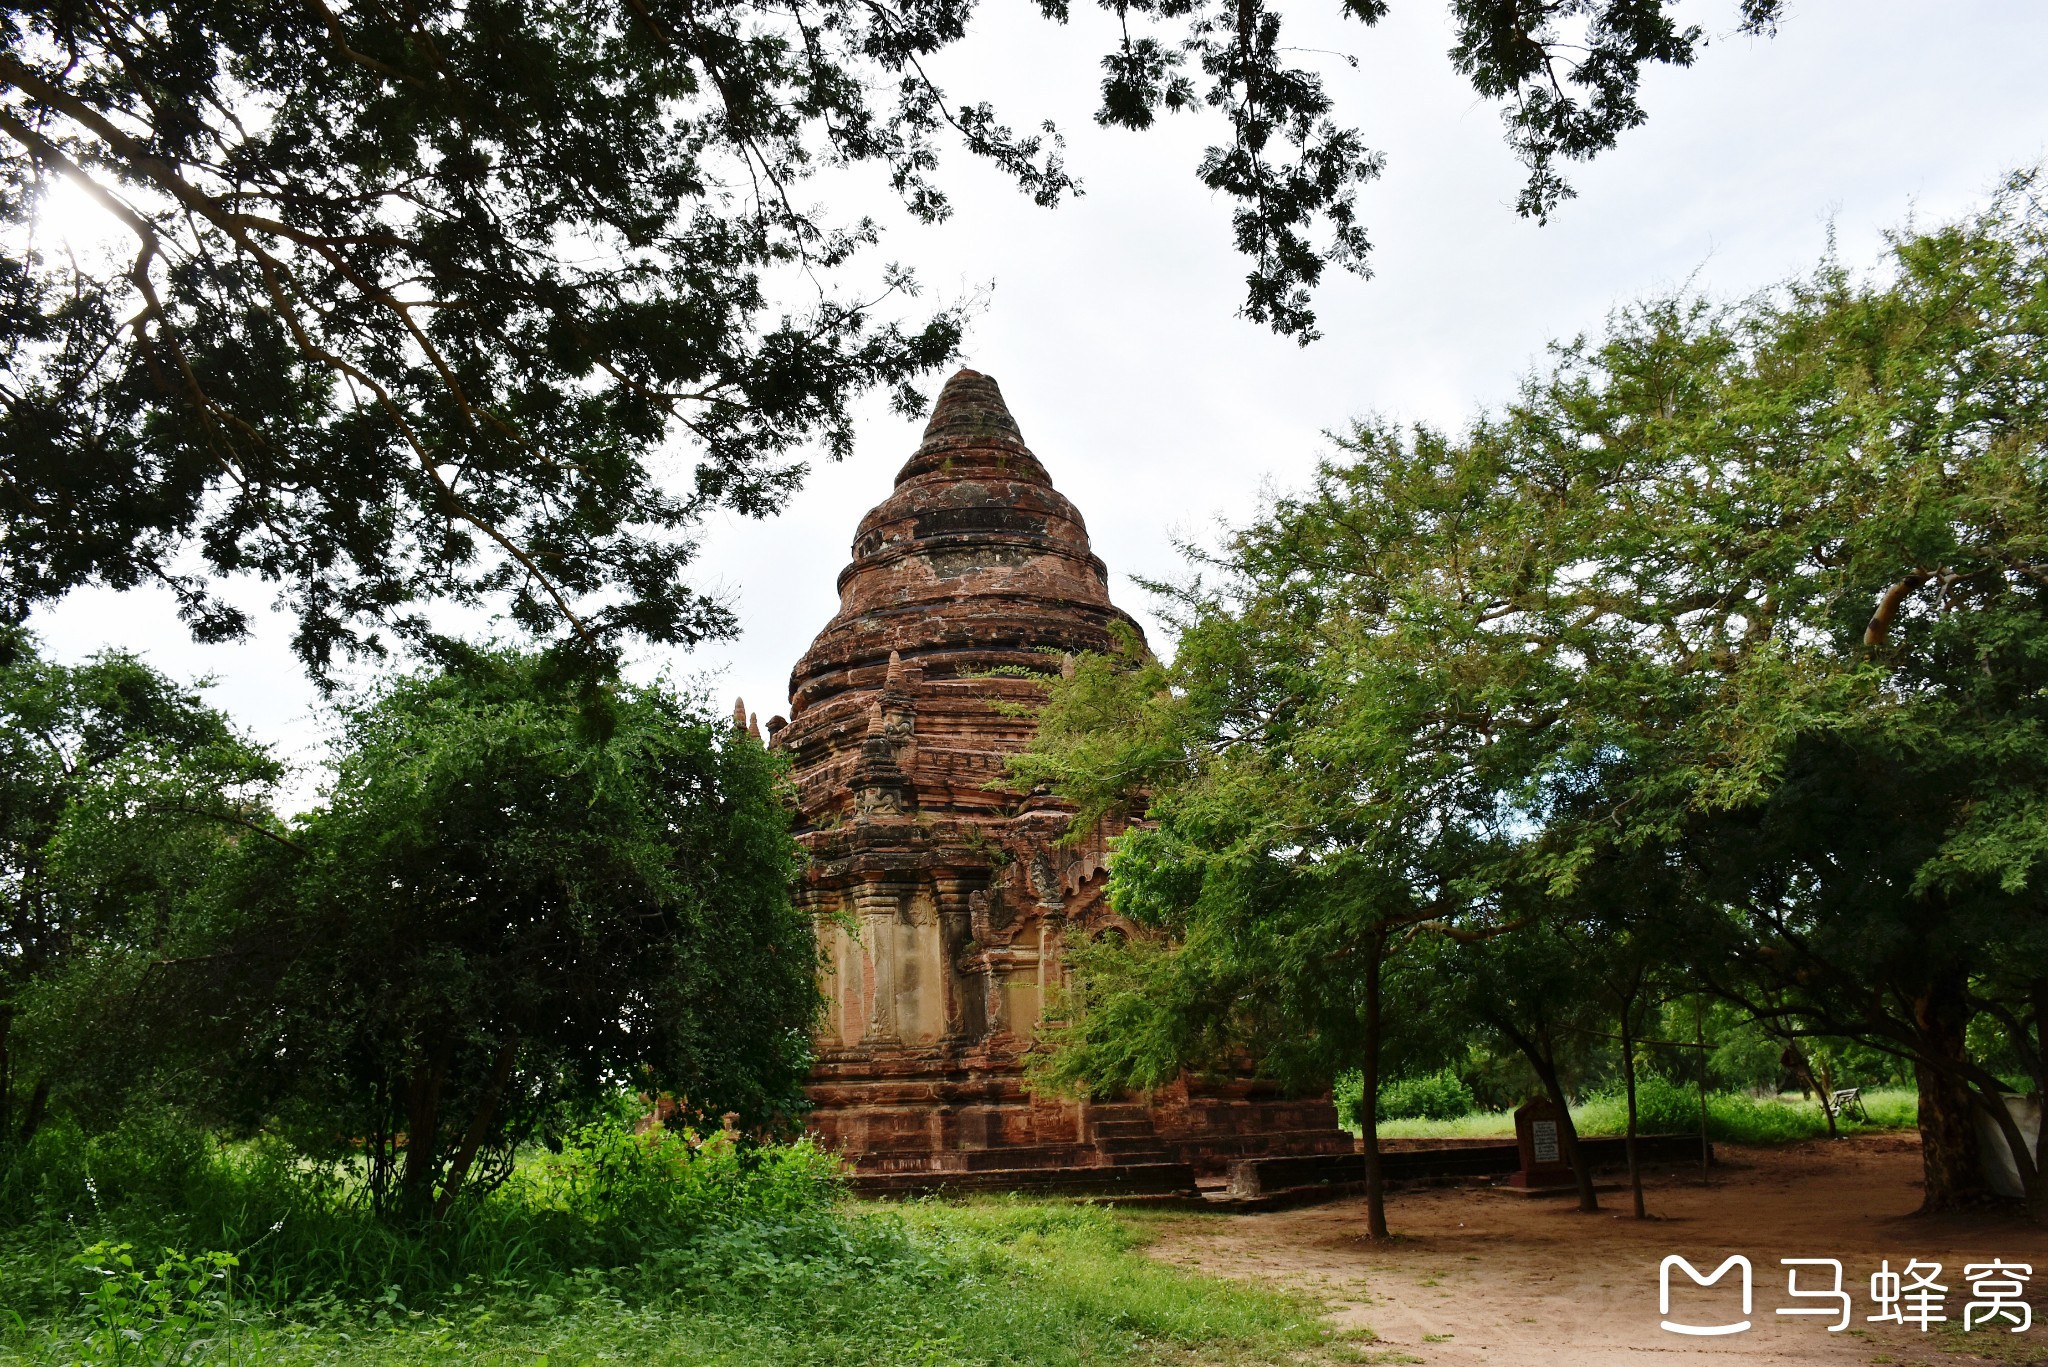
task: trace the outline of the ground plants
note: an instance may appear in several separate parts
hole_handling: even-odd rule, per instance
[[[233,1274],[239,1262],[232,1254],[217,1251],[190,1256],[168,1247],[154,1257],[139,1257],[133,1245],[100,1240],[70,1258],[70,1265],[87,1284],[80,1291],[85,1326],[77,1342],[82,1357],[90,1363],[121,1364],[176,1363],[206,1357],[210,1340],[231,1333],[234,1327]]]
[[[1756,1096],[1745,1092],[1713,1091],[1707,1096],[1708,1132],[1713,1141],[1765,1145],[1826,1138],[1830,1134],[1816,1098],[1793,1095]],[[1693,1087],[1652,1074],[1642,1077],[1639,1092],[1639,1129],[1642,1134],[1696,1134],[1699,1130],[1699,1097]],[[1418,1119],[1386,1122],[1382,1128],[1389,1137],[1420,1139],[1465,1138],[1512,1138],[1515,1129],[1511,1110],[1478,1110],[1447,1120]],[[1887,1087],[1865,1091],[1863,1098],[1868,1120],[1838,1118],[1838,1129],[1845,1134],[1864,1130],[1911,1130],[1917,1125],[1917,1096],[1911,1087]],[[1575,1125],[1584,1136],[1621,1136],[1626,1124],[1625,1100],[1616,1089],[1595,1094],[1573,1108]]]
[[[1470,1088],[1449,1068],[1433,1073],[1394,1079],[1380,1089],[1378,1113],[1382,1120],[1452,1120],[1473,1112],[1477,1106]],[[1336,1098],[1341,1120],[1349,1126],[1357,1127],[1362,1099],[1362,1081],[1355,1075],[1345,1075],[1336,1085]]]
[[[42,1149],[38,1207],[0,1229],[0,1299],[21,1317],[0,1333],[0,1358],[77,1362],[504,1362],[626,1354],[636,1361],[745,1364],[1067,1364],[1139,1361],[1285,1362],[1323,1341],[1310,1306],[1283,1296],[1197,1279],[1142,1256],[1146,1228],[1099,1208],[1018,1200],[866,1207],[843,1200],[837,1162],[806,1144],[759,1145],[732,1135],[643,1130],[617,1119],[579,1129],[559,1153],[530,1152],[502,1188],[427,1230],[397,1230],[370,1211],[359,1172],[313,1170],[272,1145],[208,1145],[171,1187],[100,1195],[84,1183],[77,1146]],[[137,1254],[172,1242],[224,1252],[179,1260]],[[181,1350],[145,1359],[134,1336],[104,1337],[123,1325],[152,1349]],[[108,1165],[120,1144],[101,1140],[92,1156]]]

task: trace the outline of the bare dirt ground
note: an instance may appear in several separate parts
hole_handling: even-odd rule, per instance
[[[1771,1149],[1717,1148],[1723,1160],[1705,1186],[1696,1170],[1656,1170],[1645,1184],[1650,1221],[1633,1220],[1627,1190],[1602,1191],[1600,1215],[1581,1214],[1567,1197],[1532,1198],[1494,1189],[1452,1187],[1395,1191],[1388,1202],[1393,1241],[1377,1245],[1365,1238],[1363,1198],[1263,1214],[1164,1222],[1153,1256],[1211,1274],[1273,1283],[1321,1297],[1335,1323],[1356,1335],[1357,1362],[1593,1367],[1617,1364],[1961,1364],[1975,1360],[2048,1365],[2048,1232],[2002,1212],[1918,1217],[1920,1160],[1914,1135],[1880,1135]],[[1708,1274],[1732,1253],[1748,1256],[1755,1270],[1749,1331],[1717,1338],[1683,1337],[1660,1328],[1659,1264],[1674,1253]],[[1871,1321],[1870,1276],[1886,1258],[1895,1272],[1912,1259],[1941,1263],[1948,1323],[1931,1330]],[[1961,1333],[1970,1288],[1963,1267],[1995,1259],[2032,1265],[2033,1328],[2012,1334],[2003,1322]],[[1836,1317],[1779,1317],[1778,1307],[1820,1304],[1790,1299],[1781,1258],[1840,1258],[1854,1318],[1847,1332],[1828,1332]],[[1735,1271],[1714,1287],[1697,1288],[1675,1271],[1671,1319],[1710,1325],[1742,1319]],[[1799,1287],[1828,1286],[1827,1270],[1802,1269]]]

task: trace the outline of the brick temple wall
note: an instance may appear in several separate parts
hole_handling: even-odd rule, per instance
[[[1057,800],[1004,787],[1005,760],[1028,745],[1042,684],[1073,653],[1111,650],[1119,629],[1143,637],[1136,623],[1110,601],[1105,565],[1093,554],[1082,518],[1027,447],[993,380],[962,370],[945,385],[922,441],[884,500],[861,520],[839,587],[842,605],[792,671],[790,718],[770,721],[769,741],[794,759],[799,837],[809,856],[803,899],[817,920],[829,1001],[810,1090],[814,1129],[871,1183],[913,1185],[942,1174],[967,1184],[1078,1183],[1085,1188],[1175,1187],[1240,1155],[1348,1150],[1327,1097],[1293,1099],[1250,1079],[1179,1085],[1155,1096],[1099,1105],[1032,1096],[1022,1066],[1047,1003],[1065,982],[1063,945],[1117,921],[1104,899],[1107,829],[1063,845],[1072,812]]]

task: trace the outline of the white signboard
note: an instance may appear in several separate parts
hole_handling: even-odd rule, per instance
[[[1558,1133],[1558,1122],[1551,1120],[1536,1120],[1531,1123],[1532,1153],[1534,1163],[1556,1163],[1560,1161]]]

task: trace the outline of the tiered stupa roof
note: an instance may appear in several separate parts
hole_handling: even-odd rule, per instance
[[[1112,649],[1112,623],[1137,624],[1110,602],[1105,564],[1093,554],[1083,519],[1030,451],[993,378],[964,369],[947,381],[918,449],[897,474],[893,492],[860,521],[849,563],[839,576],[840,608],[792,671],[790,724],[775,739],[796,757],[803,823],[810,827],[836,820],[852,794],[896,781],[882,770],[895,740],[907,799],[928,814],[987,812],[999,802],[981,786],[1000,776],[1001,757],[1028,742],[1030,723],[991,703],[1037,694],[1017,673],[1053,674],[1066,653]],[[916,739],[907,754],[901,740],[914,730]]]

